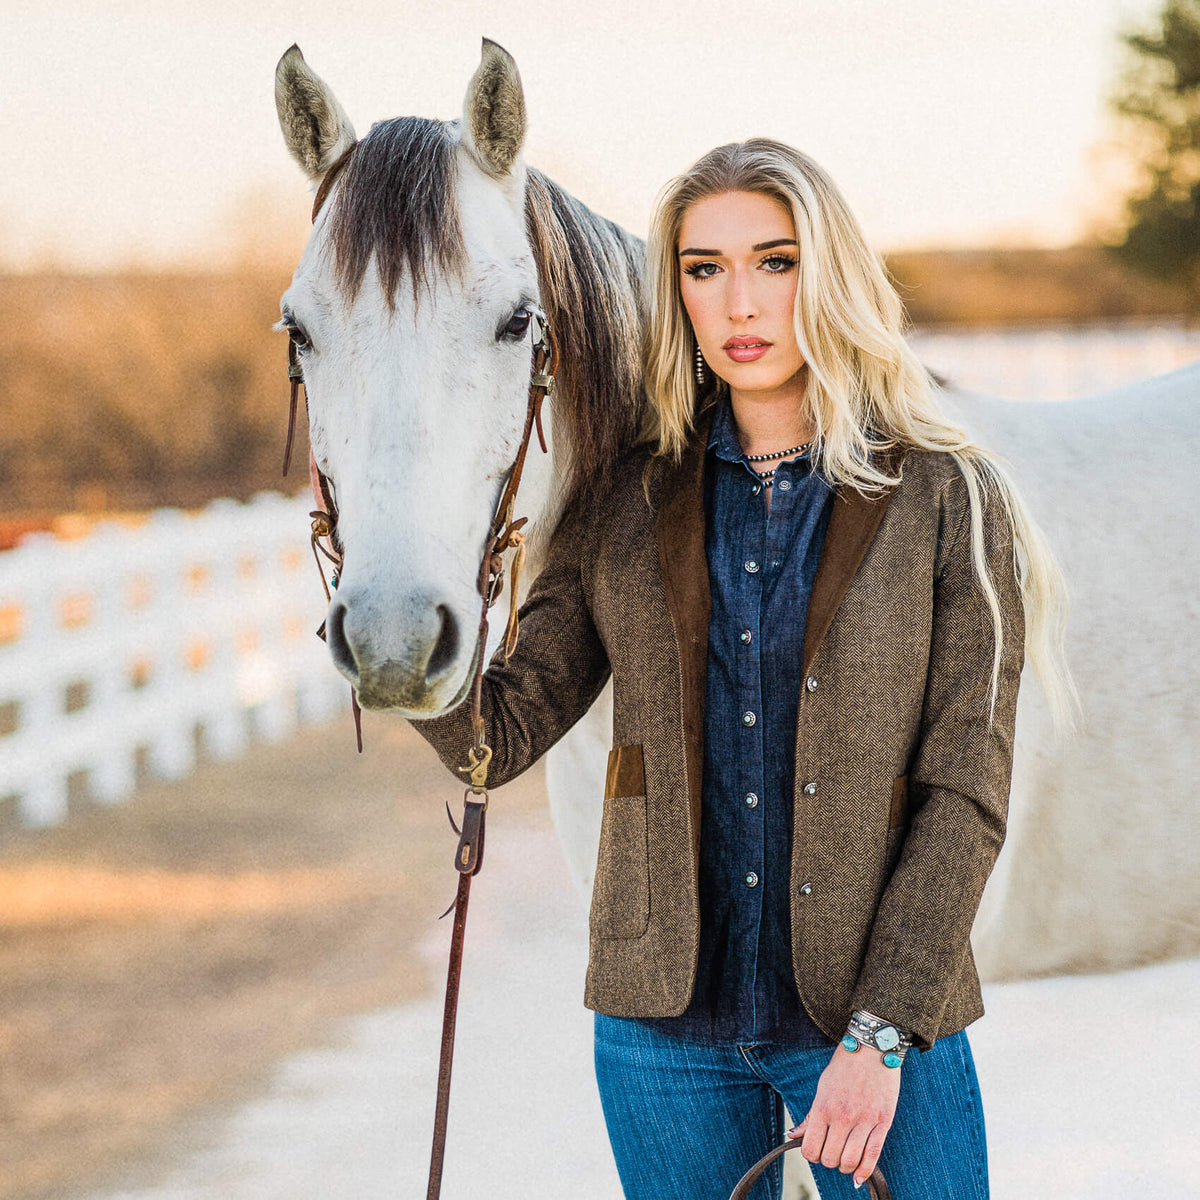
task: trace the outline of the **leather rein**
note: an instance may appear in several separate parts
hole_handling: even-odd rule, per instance
[[[528,518],[514,518],[515,501],[532,435],[535,428],[542,453],[548,452],[541,420],[542,401],[551,393],[559,363],[559,349],[548,320],[542,309],[534,308],[531,317],[534,335],[532,367],[527,412],[520,445],[492,520],[476,584],[481,600],[477,657],[470,693],[473,739],[468,751],[468,765],[459,769],[468,775],[461,826],[455,823],[447,803],[447,815],[459,839],[453,862],[458,875],[444,1009],[433,1139],[427,1200],[437,1200],[441,1189],[459,984],[471,877],[479,871],[483,860],[488,766],[493,752],[487,743],[481,711],[482,676],[485,668],[488,614],[504,587],[504,552],[515,550],[511,571],[510,604],[503,645],[506,660],[514,650],[518,639],[518,585],[526,551],[523,528]],[[310,542],[328,602],[332,598],[321,556],[334,565],[333,589],[337,589],[346,553],[337,530],[337,510],[329,480],[310,457],[310,475],[325,507],[309,513],[312,520]],[[287,476],[294,439],[298,393],[304,377],[294,341],[288,340],[289,417],[282,472]],[[314,223],[334,181],[354,151],[354,145],[330,166],[316,193],[312,213]],[[355,691],[351,688],[358,749],[362,751],[361,716]],[[317,635],[325,637],[323,622]]]
[[[454,912],[443,1018],[433,1140],[426,1200],[438,1200],[441,1189],[461,964],[471,879],[480,869],[483,861],[488,765],[493,753],[486,740],[480,705],[490,610],[504,588],[504,551],[514,549],[509,611],[503,645],[506,660],[515,648],[518,635],[518,583],[526,552],[523,528],[528,518],[513,519],[514,506],[532,434],[535,428],[542,452],[548,452],[541,421],[541,403],[551,393],[559,364],[559,348],[544,311],[533,310],[534,353],[525,423],[520,445],[492,521],[477,580],[482,606],[478,633],[477,656],[470,692],[473,741],[468,750],[468,766],[458,769],[468,775],[461,827],[455,823],[447,802],[447,816],[459,837],[454,863],[459,880],[455,902],[441,916]],[[310,474],[325,507],[311,512],[310,542],[328,603],[332,598],[321,556],[333,564],[332,588],[337,589],[344,561],[344,547],[337,531],[337,511],[329,480],[310,457]],[[289,415],[282,474],[287,476],[294,439],[298,393],[304,377],[294,341],[288,340]],[[748,1171],[737,1184],[729,1200],[744,1200],[755,1182],[776,1158],[803,1145],[800,1138],[775,1147]],[[311,212],[314,223],[333,183],[355,150],[353,145],[333,163],[319,185]],[[871,1200],[892,1200],[890,1190],[877,1166],[867,1181]],[[362,751],[361,718],[356,692],[351,688],[358,751]],[[317,634],[325,638],[324,621]]]

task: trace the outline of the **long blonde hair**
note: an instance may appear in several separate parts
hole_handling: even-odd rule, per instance
[[[905,340],[906,312],[879,256],[870,249],[851,210],[829,175],[809,157],[776,139],[756,138],[716,147],[664,186],[657,200],[646,247],[650,309],[645,342],[646,386],[658,455],[679,459],[703,398],[728,385],[714,380],[699,389],[693,371],[696,340],[683,304],[678,279],[678,240],[684,212],[700,198],[732,191],[761,192],[789,209],[795,226],[799,262],[793,326],[808,375],[804,400],[815,423],[820,468],[834,485],[848,485],[869,496],[899,482],[873,466],[868,457],[899,445],[952,454],[965,480],[969,501],[971,558],[993,619],[994,647],[990,709],[994,713],[1003,643],[1002,619],[997,594],[986,563],[982,526],[983,505],[993,487],[1002,501],[1013,536],[1015,572],[1024,605],[1026,651],[1045,692],[1057,729],[1070,729],[1078,700],[1065,657],[1066,583],[1048,545],[998,456],[973,443],[948,419],[937,402],[936,385]]]

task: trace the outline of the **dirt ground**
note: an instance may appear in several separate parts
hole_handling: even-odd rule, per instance
[[[453,835],[443,801],[459,815],[462,792],[428,748],[403,720],[365,715],[365,755],[356,755],[349,719],[229,763],[204,765],[185,782],[148,784],[130,802],[111,808],[85,806],[61,827],[43,831],[9,831],[0,850],[0,1200],[55,1200],[121,1172],[167,1142],[187,1115],[252,1094],[282,1055],[323,1041],[336,1017],[394,1004],[441,988],[444,980],[425,978],[412,948],[454,897]],[[489,818],[548,825],[541,771],[535,771],[494,796]]]

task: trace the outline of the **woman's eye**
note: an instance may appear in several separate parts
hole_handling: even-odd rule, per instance
[[[513,314],[504,330],[505,336],[515,339],[520,339],[528,331],[532,314],[527,310],[520,309]]]
[[[767,273],[784,273],[791,267],[795,265],[796,260],[786,255],[778,254],[768,256],[764,261],[762,265],[775,264]]]
[[[766,273],[773,273],[780,274],[785,273],[796,264],[796,259],[782,254],[772,254],[762,260],[762,264],[766,269]],[[700,262],[684,268],[685,273],[697,279],[706,279],[711,278],[721,270],[716,263],[709,262]]]

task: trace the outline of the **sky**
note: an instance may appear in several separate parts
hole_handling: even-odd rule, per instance
[[[306,235],[309,186],[283,147],[272,99],[274,64],[293,41],[334,90],[361,137],[375,120],[401,115],[457,117],[485,35],[502,44],[516,59],[525,89],[529,128],[524,157],[597,211],[644,237],[655,195],[669,178],[715,144],[761,134],[790,142],[819,160],[840,184],[873,244],[882,250],[985,245],[1063,245],[1083,237],[1112,202],[1103,156],[1112,134],[1106,103],[1119,61],[1118,30],[1152,17],[1160,0],[796,0],[740,5],[726,1],[441,0],[434,2],[165,0],[137,3],[108,0],[0,0],[0,135],[8,153],[0,181],[0,269],[220,266],[298,256]]]

